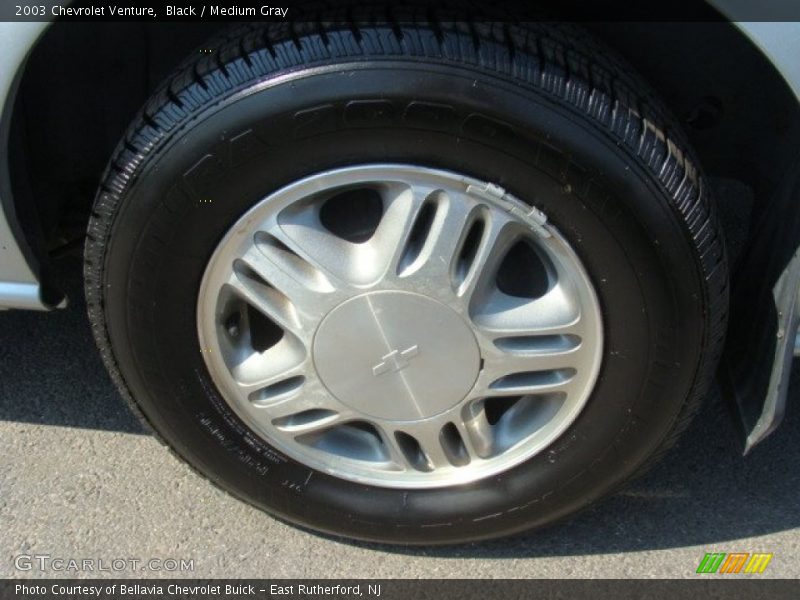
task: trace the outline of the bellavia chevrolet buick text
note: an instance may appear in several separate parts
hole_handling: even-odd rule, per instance
[[[360,8],[300,13],[304,18],[274,23],[5,23],[0,25],[2,124],[0,307],[56,310],[64,304],[50,250],[72,243],[83,244],[88,317],[107,369],[132,408],[175,453],[216,484],[274,515],[312,529],[360,539],[407,543],[448,543],[505,535],[550,523],[606,495],[658,458],[682,433],[718,373],[724,395],[737,410],[746,451],[773,430],[782,416],[798,321],[800,218],[799,153],[800,25],[739,21],[722,0],[716,6],[727,18],[698,23],[562,23],[464,19],[435,11]]]

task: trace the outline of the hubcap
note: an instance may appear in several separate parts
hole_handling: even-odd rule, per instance
[[[374,418],[396,421],[413,421],[433,417],[452,407],[462,399],[472,387],[478,375],[480,355],[474,336],[464,320],[453,310],[436,301],[414,293],[385,291],[365,294],[347,301],[332,311],[322,322],[315,337],[313,357],[317,372],[324,385],[341,401],[353,409]],[[343,358],[348,366],[343,369]]]
[[[214,252],[203,276],[198,303],[198,333],[205,362],[225,401],[250,428],[270,444],[308,466],[342,478],[388,487],[423,488],[465,483],[505,471],[542,451],[574,421],[587,401],[599,371],[602,348],[600,308],[588,276],[570,246],[542,214],[493,185],[454,173],[406,165],[360,165],[320,173],[289,185],[261,200],[231,228]]]

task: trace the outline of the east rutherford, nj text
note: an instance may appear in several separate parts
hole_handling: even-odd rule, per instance
[[[351,586],[339,584],[335,585],[315,584],[311,585],[299,584],[282,585],[276,584],[271,584],[268,590],[271,596],[294,595],[320,595],[329,596],[333,595],[356,596],[363,596],[362,585],[358,584]],[[381,584],[368,584],[366,588],[367,595],[379,597],[381,594]]]
[[[259,8],[249,6],[240,6],[232,5],[228,6],[212,5],[208,5],[208,15],[214,17],[221,16],[225,17],[229,16],[240,17],[268,16],[285,18],[289,11],[288,7],[276,7],[264,5]],[[194,6],[189,6],[185,7],[168,5],[166,8],[166,16],[193,17],[204,16],[204,7],[201,7],[198,15],[198,8]]]

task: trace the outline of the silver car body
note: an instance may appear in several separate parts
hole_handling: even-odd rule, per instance
[[[28,54],[49,23],[44,22],[33,22],[11,23],[0,23],[0,98],[3,107],[0,113],[0,309],[16,308],[21,309],[46,310],[50,308],[42,299],[38,271],[34,261],[30,259],[26,241],[14,234],[19,231],[12,203],[8,159],[8,137],[12,105],[17,85]]]

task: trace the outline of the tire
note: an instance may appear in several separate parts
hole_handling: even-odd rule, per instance
[[[706,392],[719,357],[727,316],[727,268],[722,236],[706,186],[679,127],[659,101],[622,61],[575,29],[551,25],[507,26],[484,24],[326,22],[324,15],[312,26],[259,26],[236,30],[214,44],[215,51],[189,60],[148,102],[116,150],[100,186],[88,232],[85,260],[86,297],[94,335],[111,375],[136,412],[176,454],[221,488],[283,520],[315,530],[357,539],[410,544],[455,543],[509,535],[553,522],[607,495],[662,454],[684,430]],[[198,336],[198,294],[212,255],[231,229],[260,199],[317,173],[375,164],[415,165],[488,183],[536,207],[571,248],[591,281],[602,317],[602,342],[598,373],[582,408],[551,443],[514,465],[463,484],[423,487],[362,482],[305,464],[253,428],[233,407],[212,375]]]

